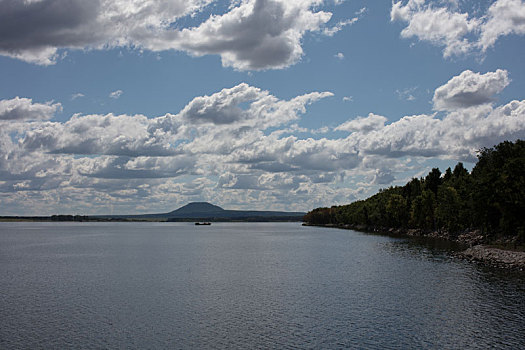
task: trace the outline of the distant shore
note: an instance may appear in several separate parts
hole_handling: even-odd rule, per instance
[[[259,216],[237,217],[230,218],[222,217],[195,217],[181,218],[159,217],[150,217],[141,215],[133,216],[94,216],[72,215],[54,215],[50,216],[0,216],[0,222],[198,222],[202,221],[217,222],[301,222],[303,216]]]
[[[525,252],[521,246],[518,250],[502,241],[497,245],[484,244],[485,238],[479,230],[466,231],[458,235],[453,235],[447,232],[441,231],[426,231],[411,229],[396,229],[380,227],[366,227],[362,226],[356,227],[350,225],[316,224],[303,223],[304,226],[314,226],[345,229],[362,232],[373,233],[390,236],[413,238],[420,237],[425,238],[446,240],[450,242],[457,243],[463,250],[454,254],[456,257],[489,266],[499,268],[509,269],[521,271],[525,271]]]
[[[166,221],[166,219],[157,219],[135,218],[131,218],[103,217],[89,216],[71,215],[54,215],[50,216],[0,216],[0,222],[157,222]]]

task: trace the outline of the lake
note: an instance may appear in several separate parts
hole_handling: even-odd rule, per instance
[[[525,349],[525,274],[486,268],[454,258],[446,250],[401,239],[343,230],[315,227],[303,227],[298,223],[214,223],[210,226],[196,226],[189,223],[0,223],[0,349],[128,348],[305,349]]]

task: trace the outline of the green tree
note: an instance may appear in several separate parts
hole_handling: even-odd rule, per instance
[[[460,200],[456,190],[452,187],[444,186],[440,186],[438,190],[436,213],[435,215],[436,219],[437,226],[445,229],[449,231],[454,232],[458,230],[459,215],[460,207]]]
[[[453,175],[450,167],[448,168],[447,168],[443,177],[443,183],[447,183],[451,181],[453,177]]]
[[[425,189],[430,190],[435,194],[433,195],[437,195],[438,188],[441,184],[442,182],[441,175],[441,171],[437,168],[433,168],[430,173],[426,176],[424,183],[425,187]]]
[[[388,201],[386,208],[387,216],[388,214],[389,223],[391,227],[403,227],[407,225],[408,219],[408,213],[407,203],[406,199],[402,196],[397,194],[393,194]]]
[[[455,167],[452,174],[455,179],[460,178],[469,175],[468,170],[464,168],[464,166],[462,162],[459,162]]]
[[[416,228],[429,229],[435,229],[435,215],[434,213],[436,204],[433,192],[429,190],[424,190],[421,195],[417,197],[413,202],[411,209],[411,225]]]
[[[517,236],[525,231],[525,141],[519,140],[514,143],[506,141],[492,148],[486,148],[481,150],[478,156],[478,162],[472,171],[474,208],[477,219],[488,233],[496,233],[511,236]]]
[[[423,179],[413,179],[404,186],[382,189],[370,198],[344,206],[314,209],[305,216],[306,221],[321,224],[331,223],[338,224],[344,223],[380,227],[399,227],[408,226],[427,230],[441,228],[451,231],[457,231],[468,228],[484,229],[490,241],[501,235],[510,237],[517,243],[525,243],[525,141],[518,140],[514,142],[505,141],[492,148],[482,149],[478,156],[478,161],[470,174],[462,163],[458,163],[452,171],[449,167],[442,178],[439,169],[435,168]]]

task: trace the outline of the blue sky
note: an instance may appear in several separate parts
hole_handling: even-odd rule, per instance
[[[374,194],[379,188],[402,184],[438,165],[442,171],[460,161],[472,168],[478,149],[525,136],[525,2],[518,0],[475,1],[455,0],[427,1],[256,0],[218,1],[211,0],[133,1],[0,0],[0,215],[135,213],[170,211],[191,201],[207,201],[231,209],[309,210],[315,207],[348,203]]]

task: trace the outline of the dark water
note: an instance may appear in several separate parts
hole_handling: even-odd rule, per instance
[[[127,348],[222,348],[329,349],[333,348],[384,349],[525,349],[525,274],[487,269],[452,258],[444,252],[409,243],[403,240],[342,230],[308,227],[297,224],[215,224],[201,227],[185,223],[0,223],[0,349]]]

